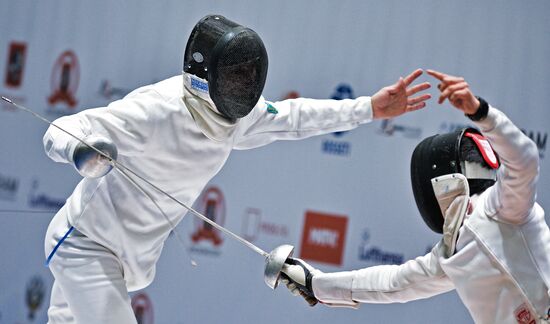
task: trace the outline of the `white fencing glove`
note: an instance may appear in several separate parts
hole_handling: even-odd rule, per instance
[[[282,270],[281,281],[286,284],[287,288],[296,296],[300,295],[308,302],[310,306],[315,306],[318,302],[318,300],[315,296],[312,287],[312,281],[314,276],[323,272],[314,268],[299,258],[288,258],[285,263]]]
[[[104,176],[111,171],[112,167],[111,161],[100,154],[88,146],[80,142],[76,146],[72,157],[74,166],[81,175],[88,178],[96,178]],[[96,148],[114,160],[116,160],[118,153],[116,145],[109,139],[105,137],[92,135],[85,138],[84,141]]]

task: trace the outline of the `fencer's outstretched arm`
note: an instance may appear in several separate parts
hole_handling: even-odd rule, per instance
[[[285,100],[278,102],[269,102],[261,98],[258,107],[240,122],[234,148],[239,149],[248,149],[265,145],[277,140],[290,140],[306,138],[311,136],[340,131],[346,131],[373,120],[390,118],[425,107],[425,101],[431,98],[429,94],[414,95],[429,88],[430,84],[426,82],[416,85],[411,84],[424,72],[419,69],[404,78],[400,78],[395,84],[383,88],[371,97],[360,97],[356,99],[334,100],[321,100],[301,98]],[[272,112],[266,114],[266,110]]]
[[[516,224],[521,224],[527,220],[535,203],[536,193],[536,187],[539,171],[539,158],[536,144],[515,126],[505,114],[475,97],[466,82],[463,78],[448,75],[428,69],[429,74],[442,81],[438,87],[442,93],[438,101],[442,103],[447,98],[455,108],[462,110],[466,114],[472,116],[475,124],[489,141],[499,156],[502,165],[498,171],[496,184],[491,188],[487,197],[487,214],[497,216],[500,220]]]
[[[449,291],[454,289],[454,285],[442,270],[437,260],[438,254],[443,253],[440,243],[429,253],[400,265],[383,265],[366,268],[360,270],[328,273],[323,273],[317,270],[312,272],[311,285],[315,298],[328,305],[341,306],[345,305],[353,306],[359,303],[402,303],[414,300],[426,298]],[[286,266],[283,270],[288,277],[296,276],[295,280],[300,281],[299,277],[288,271]]]
[[[158,119],[162,117],[154,114],[155,110],[145,108],[156,104],[163,98],[157,92],[145,86],[133,92],[121,100],[113,102],[106,107],[85,110],[73,115],[62,117],[54,121],[54,124],[66,130],[80,138],[85,138],[89,136],[98,136],[108,139],[115,144],[119,154],[128,156],[137,155],[143,151],[156,127]],[[78,141],[55,127],[50,126],[44,136],[43,141],[47,155],[56,162],[73,163],[73,154],[79,143]]]

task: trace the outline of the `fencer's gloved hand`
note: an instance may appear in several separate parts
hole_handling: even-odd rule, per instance
[[[73,154],[73,163],[79,173],[83,176],[89,178],[96,178],[104,176],[111,171],[112,167],[110,160],[106,158],[88,146],[82,143],[78,143]],[[114,160],[116,160],[118,153],[116,145],[109,139],[101,136],[92,136],[85,137],[84,141],[96,148]]]
[[[286,284],[287,288],[296,296],[300,295],[308,302],[310,306],[315,306],[318,302],[318,301],[314,294],[312,287],[312,280],[315,275],[321,273],[321,271],[314,268],[299,258],[288,258],[283,267],[281,275],[281,281]]]

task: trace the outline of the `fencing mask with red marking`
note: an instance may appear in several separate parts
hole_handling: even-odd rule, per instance
[[[471,128],[465,128],[445,134],[439,134],[426,138],[417,145],[412,155],[411,162],[411,179],[413,192],[417,206],[424,221],[430,229],[438,233],[442,233],[444,220],[432,186],[431,179],[447,174],[462,173],[468,180],[471,195],[481,193],[496,182],[496,171],[499,166],[498,157],[487,140],[478,130]]]

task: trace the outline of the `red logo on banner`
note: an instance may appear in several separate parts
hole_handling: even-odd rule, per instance
[[[21,86],[24,72],[26,52],[26,43],[12,42],[10,45],[8,56],[8,62],[7,64],[5,82],[6,86],[15,88]]]
[[[202,194],[201,205],[199,211],[209,219],[222,226],[225,219],[225,201],[222,193],[220,189],[216,187],[210,187]],[[191,238],[194,243],[203,240],[211,241],[216,247],[222,243],[220,232],[211,225],[204,221],[199,221],[197,229]]]
[[[296,99],[300,97],[300,94],[296,91],[291,91],[289,92],[284,96],[282,100],[291,99]]]
[[[307,211],[305,217],[305,221],[301,245],[300,257],[309,260],[322,262],[335,265],[341,265],[342,261],[348,220],[346,216],[333,215],[329,214]]]
[[[72,51],[68,50],[60,55],[55,64],[52,73],[51,81],[52,93],[48,99],[48,102],[52,105],[59,102],[63,102],[72,108],[76,106],[77,102],[75,94],[79,84],[80,69],[77,57]]]
[[[148,296],[144,293],[140,293],[132,297],[131,304],[136,320],[138,324],[153,324],[154,320],[153,319],[153,308],[152,303]]]

